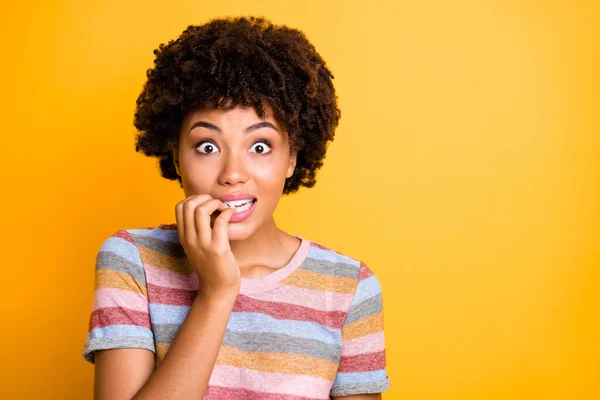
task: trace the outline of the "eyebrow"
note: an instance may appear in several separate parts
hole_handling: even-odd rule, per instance
[[[204,127],[222,134],[222,130],[217,126],[208,122],[204,121],[197,121],[191,126],[190,131],[198,127]],[[254,124],[248,127],[244,131],[244,133],[249,133],[258,129],[266,127],[271,128],[278,132],[279,132],[276,126],[269,122],[259,122],[261,123]]]

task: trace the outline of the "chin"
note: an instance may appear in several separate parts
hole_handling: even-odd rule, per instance
[[[228,235],[229,241],[239,241],[244,240],[252,236],[254,230],[249,226],[242,222],[240,223],[229,223],[228,228]]]

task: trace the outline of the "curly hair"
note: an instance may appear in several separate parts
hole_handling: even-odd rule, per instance
[[[294,193],[301,186],[310,188],[316,184],[316,171],[322,167],[328,142],[332,141],[341,116],[333,83],[334,76],[303,32],[283,25],[273,25],[266,17],[217,17],[202,25],[189,25],[177,39],[161,44],[155,51],[154,66],[146,71],[147,80],[136,102],[134,125],[137,130],[135,149],[148,156],[158,157],[161,176],[171,180],[177,179],[183,188],[182,180],[173,163],[173,150],[178,147],[181,123],[190,112],[200,108],[229,110],[239,105],[254,107],[259,117],[264,118],[265,112],[262,101],[266,101],[271,107],[277,121],[287,131],[291,152],[297,152],[296,168],[293,175],[286,180],[282,194]]]

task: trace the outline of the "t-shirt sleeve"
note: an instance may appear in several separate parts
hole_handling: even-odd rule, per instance
[[[96,257],[95,270],[94,295],[92,310],[89,319],[88,333],[83,352],[84,359],[93,364],[95,363],[95,350],[122,348],[144,348],[156,353],[154,338],[150,323],[149,307],[145,274],[139,253],[131,234],[125,230],[120,230],[109,237],[103,242]]]
[[[336,376],[329,396],[346,396],[358,394],[381,393],[390,388],[390,381],[386,371],[386,355],[385,351],[382,294],[380,284],[377,278],[367,266],[361,261],[356,291],[342,328],[342,342],[341,357]]]

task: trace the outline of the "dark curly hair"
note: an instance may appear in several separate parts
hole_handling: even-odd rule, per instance
[[[333,140],[341,115],[332,81],[334,77],[315,48],[301,31],[283,25],[275,26],[265,17],[216,17],[205,24],[188,26],[177,39],[159,45],[153,67],[147,70],[147,80],[136,102],[134,125],[139,132],[136,136],[136,152],[142,151],[146,156],[158,157],[162,177],[172,180],[178,179],[182,188],[182,181],[173,164],[173,150],[178,147],[181,123],[188,113],[200,108],[229,110],[239,104],[254,107],[259,117],[264,118],[265,112],[262,101],[266,101],[272,108],[276,119],[289,136],[290,151],[298,153],[294,175],[286,179],[283,194],[294,193],[301,186],[314,187],[316,171],[323,165],[328,142]]]

